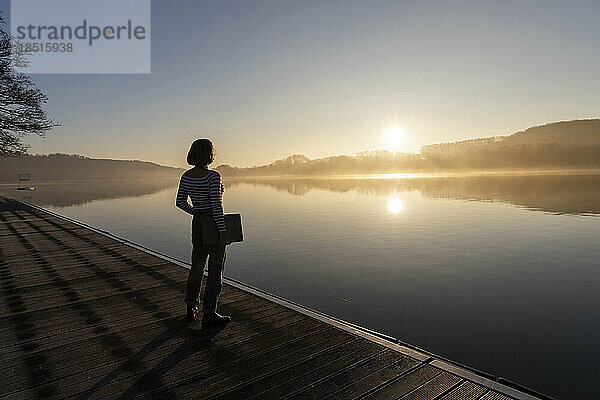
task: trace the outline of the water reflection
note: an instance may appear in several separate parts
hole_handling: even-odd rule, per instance
[[[424,178],[414,177],[397,179],[339,178],[252,178],[225,178],[225,188],[246,185],[268,187],[297,196],[302,196],[313,190],[323,190],[338,193],[355,192],[359,194],[393,196],[387,205],[389,213],[398,214],[404,209],[404,203],[396,194],[404,192],[419,192],[423,197],[485,202],[506,202],[531,210],[559,214],[600,215],[600,175],[528,175],[506,176],[432,177]],[[142,196],[152,194],[168,188],[175,188],[178,183],[177,179],[141,180],[112,180],[77,182],[56,182],[36,183],[37,191],[17,191],[15,185],[0,185],[0,194],[43,206],[62,207],[85,204],[91,201]]]
[[[377,195],[392,195],[403,192],[419,191],[424,197],[486,202],[507,202],[530,210],[558,214],[600,215],[600,174],[589,175],[523,175],[501,176],[483,176],[428,178],[378,179],[331,179],[305,178],[239,179],[225,179],[225,188],[240,185],[267,186],[294,195],[304,195],[313,190],[324,190],[339,193],[344,193],[354,191],[360,194]]]
[[[402,201],[398,198],[393,197],[395,198],[390,199],[387,205],[388,211],[393,214],[398,214],[404,209],[404,205]]]
[[[123,198],[143,196],[155,193],[177,185],[178,179],[167,179],[141,180],[100,180],[57,182],[48,182],[36,183],[36,191],[18,191],[15,185],[4,184],[0,186],[0,194],[23,201],[32,203],[42,206],[48,206],[61,208],[76,205],[83,205],[92,201]]]

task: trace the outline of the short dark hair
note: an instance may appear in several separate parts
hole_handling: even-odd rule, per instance
[[[216,154],[215,148],[212,143],[209,139],[196,139],[192,144],[188,153],[187,158],[187,163],[196,166],[205,167],[212,163]]]

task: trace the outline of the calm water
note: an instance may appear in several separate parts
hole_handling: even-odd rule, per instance
[[[310,307],[390,335],[462,363],[507,378],[559,398],[593,398],[592,386],[600,377],[600,310],[600,176],[538,176],[396,179],[321,179],[225,180],[225,211],[243,213],[246,242],[230,246],[225,274]],[[39,184],[36,192],[23,193],[4,186],[1,191],[98,227],[186,261],[190,255],[189,217],[174,207],[176,181],[159,181],[149,184],[114,182]]]

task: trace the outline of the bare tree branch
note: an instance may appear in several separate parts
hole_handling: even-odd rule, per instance
[[[0,28],[0,157],[18,156],[27,154],[28,146],[24,145],[21,140],[23,135],[34,134],[42,137],[54,127],[60,124],[48,117],[43,107],[47,102],[47,98],[34,84],[28,75],[14,71],[15,59],[20,63],[27,62],[22,59],[23,54],[13,54],[13,43],[10,36],[4,29]],[[5,24],[3,19],[0,15],[0,24]]]

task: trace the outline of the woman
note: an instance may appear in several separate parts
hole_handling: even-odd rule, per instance
[[[202,329],[223,326],[231,321],[231,317],[219,315],[216,311],[217,303],[222,287],[222,276],[225,260],[225,248],[230,241],[226,228],[222,204],[222,196],[223,188],[220,175],[217,171],[207,169],[212,162],[216,153],[211,141],[207,139],[199,139],[193,142],[187,156],[187,163],[195,166],[185,172],[181,178],[177,195],[176,206],[193,216],[192,225],[192,266],[187,279],[187,291],[185,301],[187,305],[187,321],[191,323],[195,320],[199,304],[198,299],[205,265],[208,257],[208,278],[203,299],[203,308]],[[204,223],[214,220],[219,232],[219,243],[210,245],[202,244],[201,216],[212,216],[212,220],[203,217]],[[188,195],[192,202],[192,206],[187,202]]]

